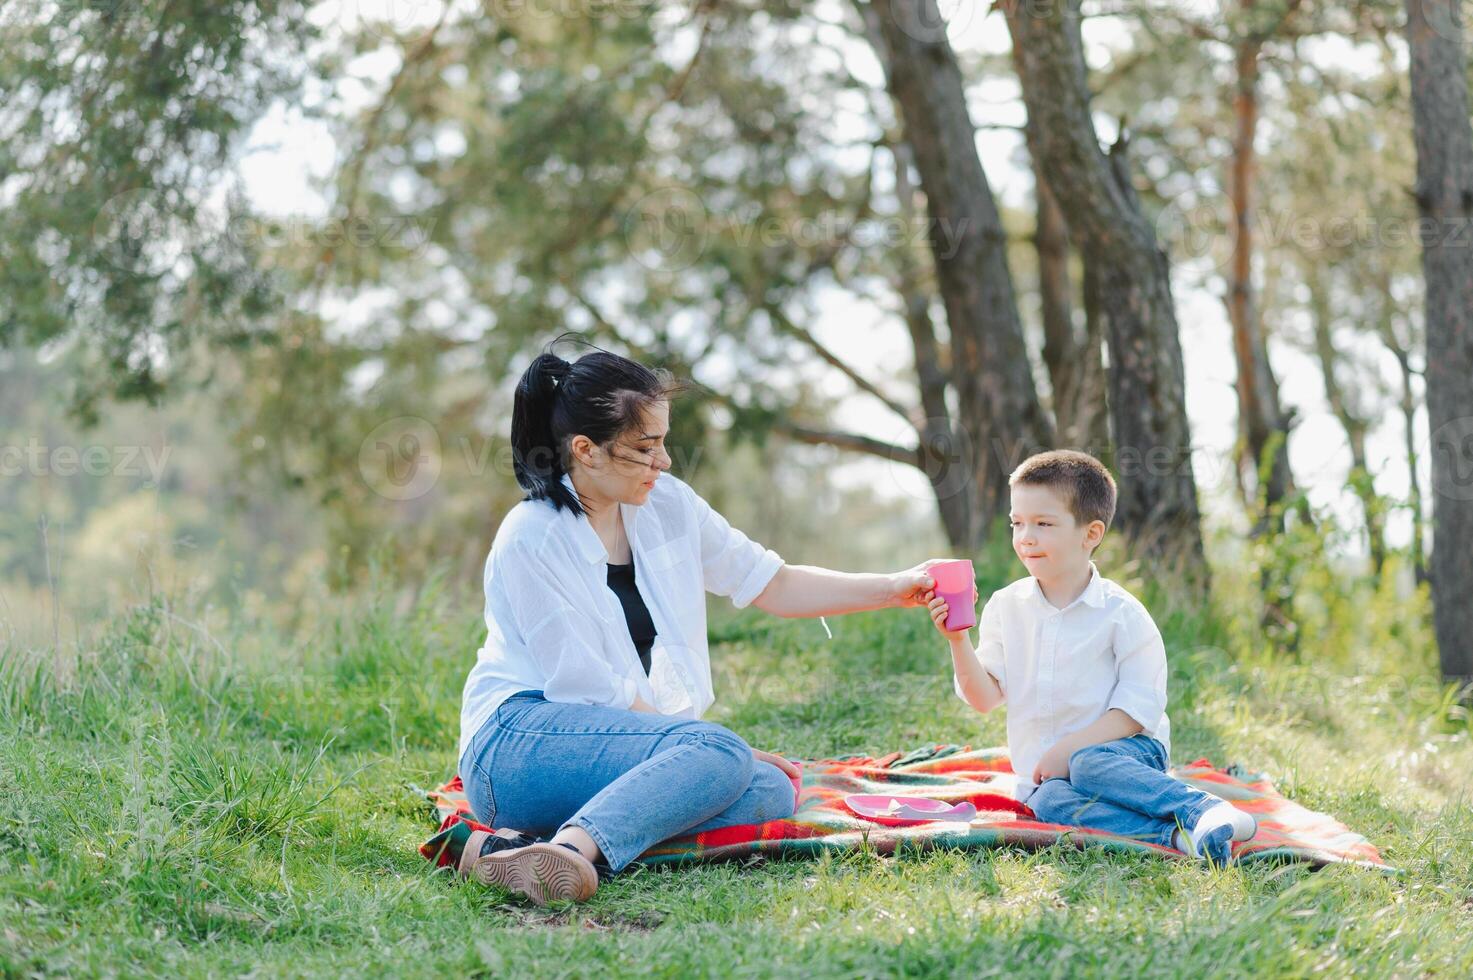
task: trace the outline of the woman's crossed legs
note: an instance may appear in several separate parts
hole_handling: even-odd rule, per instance
[[[755,760],[745,740],[719,725],[620,709],[548,702],[537,692],[522,692],[505,701],[471,744],[463,761],[462,775],[470,805],[481,822],[543,835],[555,832],[554,841],[571,843],[592,860],[601,855],[616,872],[657,842],[683,834],[790,817],[795,805],[792,781],[774,765]]]

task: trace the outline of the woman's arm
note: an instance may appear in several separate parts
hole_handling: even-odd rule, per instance
[[[814,566],[783,565],[752,604],[770,614],[788,618],[814,617],[900,606],[924,605],[926,592],[934,587],[934,581],[925,569],[943,559],[933,559],[905,571],[890,574],[842,572]]]

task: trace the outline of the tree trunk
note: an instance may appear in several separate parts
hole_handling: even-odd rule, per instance
[[[1404,358],[1401,362],[1402,388],[1400,407],[1402,411],[1404,431],[1404,448],[1409,477],[1409,501],[1412,514],[1412,535],[1410,547],[1413,564],[1414,579],[1418,586],[1430,580],[1430,574],[1427,565],[1425,515],[1423,498],[1417,469],[1418,459],[1415,433],[1416,401],[1413,395],[1412,381],[1413,373]]]
[[[1352,459],[1347,484],[1362,504],[1370,555],[1374,572],[1379,575],[1383,569],[1385,557],[1384,506],[1380,496],[1375,491],[1368,463],[1366,443],[1370,424],[1368,419],[1351,405],[1339,381],[1336,369],[1338,357],[1333,341],[1333,312],[1327,284],[1318,268],[1308,268],[1304,275],[1310,294],[1310,303],[1316,355],[1320,365],[1327,400],[1332,411],[1346,433]]]
[[[1107,408],[1104,395],[1106,383],[1099,333],[1091,333],[1088,326],[1098,326],[1098,319],[1086,320],[1087,328],[1082,332],[1076,328],[1073,311],[1073,286],[1070,271],[1070,247],[1067,222],[1036,161],[1034,165],[1036,217],[1035,247],[1039,266],[1039,283],[1044,341],[1042,356],[1051,380],[1056,430],[1060,445],[1079,448],[1097,455],[1109,455]]]
[[[1015,0],[1005,0],[1004,7],[1013,39],[1015,60],[1031,122],[1032,149],[1069,219],[1071,232],[1098,284],[1098,302],[1110,350],[1110,401],[1119,494],[1117,522],[1139,550],[1179,567],[1199,588],[1207,582],[1184,393],[1184,369],[1169,279],[1169,266],[1128,179],[1123,140],[1112,159],[1101,150],[1091,115],[1080,31],[1079,0],[1067,0],[1024,8]]]
[[[1383,312],[1380,323],[1382,341],[1398,362],[1401,384],[1399,403],[1402,416],[1404,440],[1403,445],[1409,480],[1409,502],[1412,520],[1411,553],[1415,581],[1419,586],[1428,580],[1426,564],[1426,538],[1423,496],[1418,473],[1418,456],[1415,423],[1417,402],[1413,379],[1416,373],[1411,364],[1410,344],[1403,344],[1397,335],[1395,327],[1397,316],[1395,299],[1391,292],[1390,277],[1387,273],[1380,280],[1381,303]]]
[[[1110,373],[1104,358],[1106,344],[1104,320],[1101,311],[1099,277],[1094,265],[1087,257],[1081,256],[1084,318],[1085,347],[1089,354],[1089,373],[1082,396],[1090,414],[1087,431],[1092,433],[1090,444],[1100,446],[1102,451],[1099,455],[1101,459],[1111,459],[1115,457],[1110,426],[1111,413],[1108,394]]]
[[[917,426],[923,466],[937,501],[939,515],[950,546],[969,554],[977,550],[985,526],[977,520],[975,471],[960,451],[960,443],[947,401],[947,374],[943,371],[931,313],[931,296],[923,284],[921,269],[906,242],[898,250],[898,289],[904,305],[904,314],[913,349],[923,417]],[[913,158],[908,144],[891,145],[900,213],[905,227],[915,227],[915,191],[909,174]]]
[[[1282,502],[1291,488],[1287,442],[1288,422],[1280,407],[1278,386],[1269,363],[1266,344],[1253,293],[1252,270],[1254,255],[1254,186],[1257,164],[1254,146],[1259,118],[1258,90],[1262,42],[1255,34],[1237,42],[1235,54],[1236,86],[1234,97],[1235,132],[1229,187],[1233,210],[1234,235],[1227,302],[1237,369],[1237,393],[1241,439],[1240,466],[1256,475],[1256,492],[1253,510],[1255,535],[1283,526]],[[1251,12],[1256,0],[1241,0],[1244,9]]]
[[[1473,127],[1470,123],[1467,69],[1460,0],[1407,0],[1411,87],[1417,163],[1416,197],[1421,215],[1422,263],[1426,282],[1427,402],[1431,435],[1433,548],[1430,573],[1442,673],[1449,680],[1473,683],[1473,525],[1473,352]]]
[[[1075,335],[1073,319],[1072,287],[1069,272],[1069,248],[1067,224],[1035,161],[1034,165],[1036,220],[1034,244],[1038,265],[1040,304],[1044,341],[1041,354],[1051,382],[1055,423],[1060,439],[1069,443],[1073,430],[1072,417],[1079,381],[1079,363],[1080,345]]]
[[[983,537],[1000,521],[1008,506],[1007,479],[1013,467],[1028,455],[1053,443],[1053,429],[1040,403],[1031,373],[1006,254],[1006,234],[977,151],[962,75],[934,0],[871,0],[867,16],[878,22],[881,61],[888,67],[888,86],[900,110],[906,142],[911,146],[928,206],[930,241],[951,336],[952,369],[965,445],[975,475],[977,520]]]

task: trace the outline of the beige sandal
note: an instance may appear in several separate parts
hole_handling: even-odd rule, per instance
[[[586,901],[597,891],[598,875],[592,863],[578,851],[561,845],[541,842],[501,850],[485,855],[479,854],[485,839],[491,835],[483,830],[471,834],[462,853],[459,870],[462,877],[473,876],[484,885],[495,885],[525,896],[539,906],[558,900]],[[516,832],[499,831],[496,836],[515,838]]]

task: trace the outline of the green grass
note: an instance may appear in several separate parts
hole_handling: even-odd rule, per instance
[[[119,617],[99,644],[74,656],[6,652],[0,674],[0,975],[220,975],[597,976],[630,970],[668,976],[1291,975],[1473,975],[1473,817],[1467,793],[1473,761],[1468,719],[1435,682],[1422,601],[1371,590],[1316,598],[1313,637],[1292,658],[1258,644],[1240,582],[1222,581],[1217,611],[1156,607],[1172,653],[1173,758],[1239,761],[1274,774],[1285,793],[1366,833],[1405,874],[1267,864],[1223,871],[1102,850],[989,851],[641,870],[621,876],[585,905],[540,910],[432,871],[415,850],[432,825],[407,788],[440,783],[453,767],[460,686],[481,638],[475,605],[430,594],[401,615],[385,604],[363,603],[301,645],[243,626],[211,635],[158,600]],[[816,622],[782,622],[753,613],[719,618],[712,630],[719,702],[711,716],[758,746],[800,755],[891,751],[931,742],[1003,743],[1003,716],[976,717],[952,696],[945,652],[919,611],[832,618],[832,641]]]

